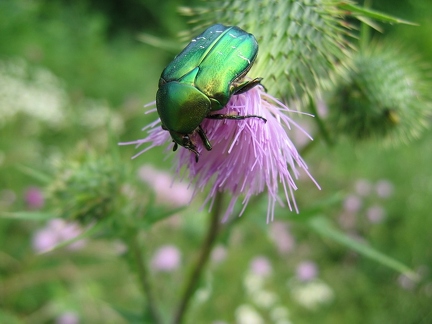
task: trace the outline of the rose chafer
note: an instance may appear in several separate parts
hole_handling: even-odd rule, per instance
[[[177,149],[179,144],[194,153],[198,162],[199,154],[196,146],[191,140],[191,135],[196,132],[199,136],[207,150],[211,151],[212,147],[201,125],[205,118],[216,119],[229,119],[240,120],[252,117],[260,118],[266,121],[263,117],[252,115],[241,116],[237,115],[214,114],[213,112],[220,110],[227,104],[231,96],[243,93],[260,84],[261,78],[256,78],[250,81],[241,80],[250,69],[257,55],[258,45],[254,36],[235,26],[227,26],[216,24],[207,29],[188,44],[162,72],[156,97],[157,110],[161,120],[163,129],[169,131],[174,143],[173,151]]]

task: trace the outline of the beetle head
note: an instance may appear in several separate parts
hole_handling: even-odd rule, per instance
[[[174,144],[173,151],[177,151],[178,145],[182,146],[195,154],[195,159],[197,163],[199,159],[199,152],[198,152],[196,147],[192,142],[189,136],[190,135],[182,135],[175,132],[170,132],[170,134],[173,139]]]

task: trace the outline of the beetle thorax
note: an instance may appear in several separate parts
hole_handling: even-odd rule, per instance
[[[156,102],[158,112],[163,125],[168,131],[172,131],[186,135],[191,134],[201,123],[208,114],[210,110],[210,101],[208,97],[196,88],[191,85],[186,84],[175,81],[172,81],[161,85],[157,93]]]

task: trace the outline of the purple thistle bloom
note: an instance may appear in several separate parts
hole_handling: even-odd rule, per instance
[[[261,86],[257,86],[242,94],[232,96],[228,104],[217,114],[250,115],[261,116],[266,119],[266,124],[261,118],[248,118],[244,120],[223,120],[205,119],[201,125],[213,147],[212,151],[207,151],[197,133],[191,134],[191,140],[195,144],[200,155],[199,163],[195,163],[195,155],[186,149],[180,148],[178,155],[177,174],[185,167],[189,172],[190,178],[195,184],[195,194],[209,185],[210,191],[204,203],[210,202],[210,209],[218,192],[230,192],[231,199],[223,219],[225,221],[233,211],[236,202],[242,195],[243,212],[251,198],[267,189],[269,200],[267,214],[267,221],[273,220],[276,202],[283,206],[283,201],[279,195],[279,184],[281,184],[289,208],[298,212],[294,197],[294,190],[298,190],[295,181],[299,178],[301,168],[311,179],[320,188],[309,172],[307,166],[286,132],[291,131],[293,126],[300,129],[306,136],[313,139],[285,113],[292,111],[282,103],[265,92]],[[140,146],[146,143],[151,144],[139,153],[135,157],[154,147],[169,143],[169,148],[172,148],[171,139],[169,133],[161,128],[159,118],[142,130],[147,130],[148,134],[146,138],[123,144],[135,144]],[[149,112],[156,112],[155,108]]]

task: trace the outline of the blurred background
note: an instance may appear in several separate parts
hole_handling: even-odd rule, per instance
[[[54,165],[75,158],[88,149],[100,156],[116,155],[119,166],[130,168],[141,190],[156,199],[161,206],[173,203],[184,205],[189,199],[181,183],[168,190],[172,175],[172,157],[165,158],[162,148],[155,148],[134,160],[129,158],[137,152],[133,146],[117,147],[117,143],[145,137],[141,129],[155,118],[144,114],[143,105],[154,100],[161,71],[183,45],[178,40],[178,33],[188,29],[187,19],[178,14],[177,8],[187,2],[178,0],[76,1],[0,0],[0,323],[134,323],[145,300],[139,289],[136,276],[128,266],[126,247],[122,241],[103,236],[91,236],[51,251],[52,247],[81,233],[84,227],[58,218],[44,221],[44,211],[51,208],[45,196],[45,175],[52,176]],[[306,210],[313,200],[339,192],[344,198],[326,209],[324,213],[335,225],[346,233],[410,267],[418,274],[419,280],[415,281],[328,239],[322,238],[299,222],[290,222],[288,211],[279,209],[272,224],[265,224],[265,202],[259,215],[247,214],[235,228],[218,243],[188,315],[190,323],[241,323],[247,315],[253,323],[432,323],[432,220],[430,216],[432,188],[431,145],[432,133],[428,129],[420,139],[407,145],[385,149],[372,143],[355,145],[343,139],[330,149],[321,141],[304,157],[322,189],[320,193],[311,183],[301,183],[297,198],[300,210]],[[146,249],[156,296],[162,311],[170,312],[177,301],[179,289],[187,273],[187,267],[201,241],[207,216],[199,201],[155,226],[145,235]],[[432,3],[428,0],[393,1],[375,0],[372,8],[420,24],[416,26],[381,24],[385,32],[374,37],[395,39],[420,57],[426,66],[432,62]],[[31,219],[17,212],[39,212],[41,217]]]

